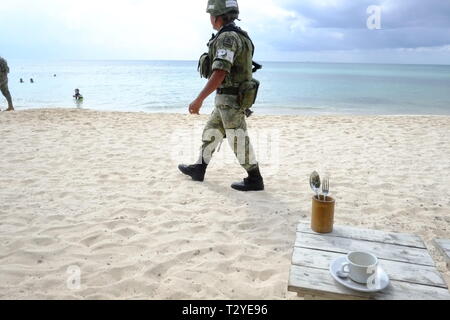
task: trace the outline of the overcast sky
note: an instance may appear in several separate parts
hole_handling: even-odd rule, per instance
[[[238,23],[251,34],[257,47],[256,59],[264,61],[317,61],[340,62],[418,63],[450,64],[450,0],[239,0],[242,21]],[[207,0],[16,0],[2,1],[0,8],[0,55],[8,59],[20,58],[81,59],[162,59],[195,60],[205,49],[205,45],[212,32],[206,9]],[[367,25],[367,8],[372,5],[381,6],[381,30],[368,30]]]

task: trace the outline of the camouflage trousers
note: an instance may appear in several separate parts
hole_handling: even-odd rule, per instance
[[[6,74],[0,73],[0,90],[6,99],[8,103],[8,107],[12,107],[12,100],[11,95],[9,91],[8,84],[8,79]]]
[[[214,152],[222,141],[226,137],[230,146],[244,170],[250,171],[258,166],[252,145],[251,145],[247,130],[247,126],[244,112],[237,103],[237,98],[233,96],[223,95],[216,95],[215,108],[210,117],[204,129],[202,136],[202,143],[200,161],[203,157],[204,162],[209,163]]]

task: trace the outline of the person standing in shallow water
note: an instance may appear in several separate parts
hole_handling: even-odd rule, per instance
[[[14,109],[12,101],[12,99],[8,86],[8,77],[9,71],[10,71],[6,60],[1,57],[0,58],[0,90],[5,98],[6,98],[8,105],[8,109],[7,107],[6,111],[13,111]]]
[[[74,93],[73,97],[76,101],[80,101],[83,100],[83,96],[80,94],[80,90],[79,89],[75,89],[75,95]]]
[[[215,108],[203,132],[201,152],[198,162],[193,165],[179,165],[179,170],[184,174],[189,176],[195,181],[204,181],[207,167],[215,150],[222,141],[226,137],[241,165],[248,173],[248,177],[241,182],[234,183],[230,186],[237,191],[259,191],[264,190],[264,184],[254,152],[248,136],[244,110],[238,100],[239,88],[241,84],[252,80],[252,62],[254,47],[247,33],[236,26],[234,22],[239,16],[239,8],[236,0],[209,0],[207,8],[212,26],[218,33],[208,43],[209,50],[208,54],[202,55],[208,58],[206,65],[207,75],[201,74],[209,80],[205,87],[194,101],[189,105],[189,113],[198,115],[204,101],[210,94],[216,91]],[[202,64],[202,57],[199,65]]]

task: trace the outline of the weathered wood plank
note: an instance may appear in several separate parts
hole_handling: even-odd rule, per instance
[[[444,239],[435,239],[434,242],[436,246],[443,255],[446,262],[448,268],[450,269],[450,240]]]
[[[326,294],[322,292],[313,291],[309,290],[301,290],[296,294],[300,297],[301,297],[305,300],[367,300],[367,298],[365,298],[354,296],[345,296],[338,294]]]
[[[339,284],[333,279],[328,270],[318,269],[294,265],[292,264],[289,277],[288,290],[302,294],[331,296],[336,295],[343,298],[348,297],[348,298],[357,297],[369,299],[390,300],[450,300],[450,294],[447,289],[436,287],[409,283],[397,281],[392,281],[389,287],[382,292],[374,293],[364,293],[351,290]]]
[[[447,284],[435,267],[418,265],[394,261],[380,259],[380,264],[387,273],[391,280],[403,281],[406,282],[447,288]],[[293,253],[292,264],[305,267],[312,267],[320,269],[328,270],[331,262],[336,259],[342,256],[344,254],[304,248],[295,247]]]
[[[326,236],[298,232],[295,244],[296,247],[308,248],[326,251],[342,253],[346,254],[351,251],[366,251],[371,252],[381,259],[424,265],[434,266],[434,262],[426,249],[422,249],[368,241],[343,238],[342,237]]]
[[[300,266],[292,265],[290,271],[288,286],[288,290],[290,291],[299,293],[303,295],[312,295],[327,296],[331,298],[336,295],[342,298],[346,297],[351,298],[356,297],[368,299],[373,297],[369,294],[354,291],[338,284],[326,270],[311,268]]]
[[[300,223],[297,228],[298,232],[308,233],[320,235],[325,236],[329,236],[340,237],[358,240],[362,240],[385,243],[406,246],[427,249],[424,243],[420,237],[416,235],[403,233],[393,233],[376,230],[364,229],[357,228],[353,227],[335,225],[332,233],[324,234],[320,234],[316,233],[311,229],[310,224],[304,223]]]

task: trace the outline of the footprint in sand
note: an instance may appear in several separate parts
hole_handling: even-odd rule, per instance
[[[126,238],[131,238],[136,235],[140,233],[139,231],[134,230],[130,228],[121,228],[123,229],[115,230],[114,232]]]

